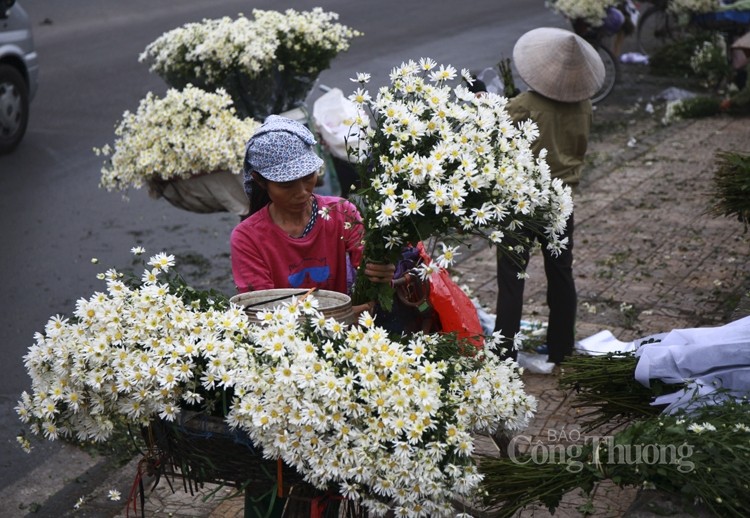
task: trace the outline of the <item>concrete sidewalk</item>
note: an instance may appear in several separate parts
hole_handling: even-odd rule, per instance
[[[750,237],[737,220],[719,219],[705,215],[713,168],[714,153],[718,150],[750,151],[750,121],[746,119],[715,118],[684,122],[669,128],[634,129],[635,147],[627,147],[623,141],[594,142],[592,151],[602,162],[590,169],[576,201],[575,270],[579,304],[576,329],[579,340],[606,328],[622,341],[679,328],[720,325],[750,313],[746,303],[735,313],[743,295],[750,289]],[[526,374],[527,390],[539,397],[538,414],[525,434],[545,442],[577,428],[576,410],[570,407],[574,397],[559,390],[556,375]],[[591,502],[571,492],[554,516],[581,516],[584,503],[592,516],[628,516],[639,492],[634,488],[621,489],[608,482],[596,487]],[[491,250],[481,250],[460,265],[465,281],[474,288],[480,300],[492,309],[497,291],[494,276],[494,256]],[[530,262],[524,318],[546,321],[547,312],[543,265],[540,254]],[[544,508],[522,511],[519,516],[550,516]],[[638,506],[638,517],[649,513]]]
[[[750,151],[750,119],[720,117],[680,122],[664,128],[652,118],[640,118],[593,134],[585,177],[576,198],[575,271],[579,299],[577,337],[584,338],[605,329],[624,341],[675,328],[721,325],[740,315],[732,315],[750,284],[750,234],[745,234],[739,221],[705,216],[716,150]],[[137,459],[115,472],[89,467],[87,484],[81,484],[81,476],[67,482],[64,492],[78,491],[86,500],[79,510],[55,508],[54,497],[30,516],[124,517],[141,515],[123,505],[137,473]],[[243,497],[222,499],[231,493],[221,488],[215,497],[203,502],[203,497],[216,488],[208,487],[199,494],[190,496],[177,481],[174,493],[163,480],[146,499],[145,516],[236,518],[243,517]],[[527,391],[539,399],[537,415],[524,434],[543,442],[578,429],[576,410],[571,407],[573,396],[557,388],[559,370],[549,375],[524,373]],[[620,489],[608,482],[595,488],[591,501],[573,492],[565,498],[555,517],[581,516],[585,505],[591,516],[628,516],[639,495],[635,488]],[[489,312],[494,312],[496,291],[494,250],[480,244],[464,251],[457,269],[463,283],[467,284]],[[546,321],[545,281],[541,258],[537,253],[529,265],[524,319]],[[480,451],[497,455],[497,449],[488,437],[477,438]],[[544,508],[522,510],[517,516],[528,517],[551,516]],[[24,516],[26,512],[12,506],[0,511],[0,516]],[[118,503],[107,500],[109,489],[120,489],[123,499]],[[18,487],[40,482],[21,480]]]

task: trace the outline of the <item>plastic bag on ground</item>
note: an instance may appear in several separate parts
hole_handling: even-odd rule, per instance
[[[482,328],[485,335],[492,335],[496,321],[496,315],[486,312],[477,299],[472,299],[475,308]]]
[[[519,366],[533,373],[544,374],[549,374],[553,371],[555,364],[547,361],[548,357],[547,355],[528,353],[520,350],[517,355],[517,362]]]
[[[631,352],[635,350],[636,346],[634,342],[623,342],[619,340],[608,330],[602,330],[589,337],[580,340],[575,343],[575,350],[581,354],[590,355],[601,355],[619,352]]]
[[[682,89],[675,87],[669,87],[658,94],[657,98],[666,101],[675,101],[687,99],[691,98],[696,97],[696,94],[687,90]]]
[[[649,58],[647,55],[637,52],[629,52],[623,53],[620,57],[620,61],[623,63],[629,63],[642,64],[649,65]]]

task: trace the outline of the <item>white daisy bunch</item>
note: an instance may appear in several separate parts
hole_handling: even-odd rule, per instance
[[[111,269],[100,275],[107,285],[107,290],[78,300],[72,317],[53,316],[42,333],[35,334],[35,342],[23,359],[31,380],[31,393],[24,392],[16,410],[23,421],[31,425],[31,431],[52,440],[59,437],[103,441],[111,435],[116,417],[123,416],[131,423],[146,425],[153,416],[172,421],[184,405],[206,404],[204,395],[230,382],[222,366],[234,356],[239,336],[243,335],[248,325],[247,317],[239,307],[231,307],[205,296],[187,297],[198,293],[187,288],[180,289],[160,279],[174,266],[174,256],[162,253],[152,256],[138,283],[131,282],[123,274]]]
[[[269,67],[275,58],[275,51],[279,43],[275,28],[267,25],[254,23],[243,15],[234,20],[228,17],[217,19],[205,19],[198,23],[189,23],[165,33],[147,46],[139,56],[139,62],[150,62],[150,71],[154,72],[166,79],[168,83],[195,82],[206,84],[217,84],[222,82],[233,69],[240,68],[252,76]]]
[[[223,170],[237,174],[241,173],[246,141],[260,124],[251,118],[241,119],[236,116],[231,99],[222,89],[212,94],[190,85],[183,90],[169,89],[162,99],[150,92],[142,99],[136,112],[126,111],[115,129],[116,140],[113,144],[93,149],[97,156],[107,157],[101,172],[100,186],[110,191],[141,187],[149,178],[167,180]]]
[[[694,13],[705,13],[717,11],[721,4],[718,0],[670,0],[668,4],[668,9],[673,12],[678,14],[683,13],[691,14]]]
[[[272,69],[289,69],[301,75],[311,75],[313,80],[321,70],[328,68],[331,60],[340,52],[347,50],[351,39],[362,34],[337,22],[339,14],[316,8],[301,12],[290,9],[282,13],[276,11],[252,10],[252,19],[240,14],[237,18],[205,19],[199,23],[189,23],[165,33],[147,46],[139,57],[139,62],[150,62],[150,71],[157,73],[169,83],[176,84],[190,82],[218,86],[232,73],[241,72],[252,78]]]
[[[454,336],[416,334],[400,343],[389,339],[385,330],[374,325],[374,319],[366,313],[349,329],[321,315],[312,304],[295,301],[259,315],[262,325],[249,327],[248,340],[251,350],[238,350],[237,362],[226,365],[237,381],[234,387],[236,396],[226,422],[245,430],[268,458],[280,457],[321,490],[337,484],[341,495],[362,501],[375,516],[383,516],[391,509],[399,516],[454,516],[452,497],[471,496],[482,482],[473,459],[473,430],[516,429],[524,427],[535,410],[536,400],[525,393],[515,364],[479,349],[462,355]]]
[[[683,112],[685,104],[684,100],[680,99],[671,100],[666,103],[665,108],[664,114],[660,122],[664,125],[668,125],[673,123],[683,118]]]
[[[256,23],[243,15],[234,20],[227,17],[217,20],[205,20],[202,28],[205,35],[201,43],[193,42],[187,57],[191,61],[197,62],[196,73],[204,75],[208,83],[217,83],[224,79],[228,71],[235,67],[239,67],[250,75],[255,75],[271,66],[275,58],[275,52],[278,45],[277,32],[274,27]]]
[[[607,15],[607,9],[617,5],[618,1],[614,0],[548,0],[545,5],[570,20],[580,20],[585,22],[592,27],[598,27],[602,26]]]
[[[452,497],[474,495],[482,480],[473,459],[473,431],[524,428],[536,409],[536,400],[525,393],[516,363],[459,342],[452,334],[414,335],[396,342],[365,313],[352,328],[319,313],[316,298],[295,299],[258,315],[261,322],[253,325],[241,308],[173,281],[174,257],[163,253],[153,256],[137,283],[112,269],[100,275],[108,289],[78,302],[72,318],[52,317],[23,358],[32,382],[32,391],[23,393],[16,409],[22,421],[29,424],[32,432],[52,440],[60,437],[104,441],[111,435],[116,418],[144,426],[153,418],[173,421],[183,409],[223,410],[221,402],[230,389],[234,397],[224,419],[229,427],[243,429],[268,458],[280,457],[320,488],[337,487],[346,498],[362,499],[374,515],[382,516],[391,508],[400,516],[452,516]],[[497,345],[489,338],[486,349]]]
[[[711,38],[696,45],[690,58],[690,66],[697,76],[703,80],[704,84],[709,87],[719,84],[725,79],[730,79],[734,73],[727,55],[727,48],[724,38],[718,34],[714,34]]]
[[[309,11],[298,11],[288,8],[283,14],[276,11],[253,10],[254,25],[264,27],[267,32],[274,31],[279,44],[275,52],[278,68],[291,70],[298,74],[308,76],[314,79],[323,70],[328,68],[332,59],[339,53],[348,50],[352,39],[362,35],[362,33],[338,22],[339,16],[336,12],[327,12],[318,6]]]
[[[539,134],[536,124],[529,120],[514,124],[505,108],[508,99],[491,93],[477,96],[461,84],[450,86],[459,73],[450,65],[438,65],[433,59],[423,58],[418,61],[408,61],[393,69],[390,75],[391,85],[380,89],[375,99],[362,86],[348,98],[371,111],[374,125],[362,120],[359,130],[370,154],[363,163],[364,187],[358,194],[361,198],[367,231],[365,257],[382,257],[390,251],[392,259],[397,260],[402,246],[436,236],[443,238],[455,233],[478,234],[501,247],[503,237],[525,227],[548,236],[551,249],[558,250],[566,245],[558,239],[573,208],[570,190],[559,180],[551,177],[545,156],[535,157],[530,147]],[[472,81],[468,70],[461,70],[464,81]],[[450,253],[445,257],[457,255],[454,248],[443,248]],[[441,266],[449,266],[452,261],[441,261]],[[386,252],[377,249],[383,242]],[[362,75],[362,85],[368,76]]]

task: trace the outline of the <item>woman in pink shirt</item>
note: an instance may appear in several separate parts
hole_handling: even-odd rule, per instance
[[[233,276],[238,292],[278,288],[316,288],[349,294],[355,269],[362,259],[362,226],[360,213],[352,203],[342,198],[316,195],[313,191],[323,162],[314,152],[315,137],[302,123],[272,114],[248,141],[245,158],[245,189],[250,200],[250,216],[233,229],[230,242]],[[365,273],[373,282],[391,282],[395,268],[393,264],[367,263]],[[355,312],[373,308],[370,304],[355,308]]]

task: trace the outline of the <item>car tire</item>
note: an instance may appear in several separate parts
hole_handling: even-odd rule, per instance
[[[29,117],[29,95],[28,86],[21,73],[15,68],[6,64],[0,64],[0,154],[10,153],[21,142],[26,130]]]

